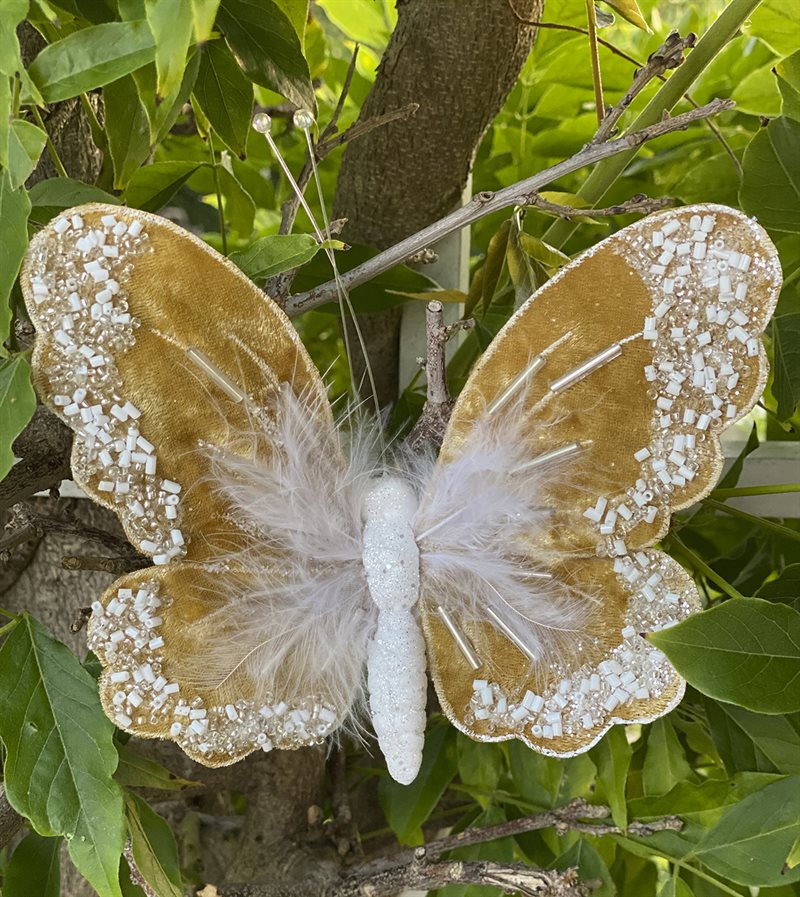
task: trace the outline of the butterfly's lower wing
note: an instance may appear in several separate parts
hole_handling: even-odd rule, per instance
[[[144,735],[172,736],[197,758],[219,766],[260,745],[292,746],[299,736],[276,736],[272,718],[254,716],[253,706],[285,705],[287,731],[304,732],[304,743],[319,736],[305,724],[339,723],[360,693],[365,645],[353,644],[352,664],[338,664],[326,634],[355,620],[363,586],[340,551],[328,566],[336,597],[322,615],[307,607],[326,572],[310,571],[292,539],[296,523],[279,500],[281,482],[291,464],[297,476],[295,497],[316,501],[321,484],[347,474],[323,383],[285,314],[233,265],[195,237],[156,215],[118,207],[88,204],[60,216],[33,238],[23,270],[21,284],[37,333],[33,367],[36,387],[43,401],[75,431],[72,473],[90,497],[117,513],[129,540],[158,566],[122,578],[97,604],[91,645],[107,666],[102,680],[105,706],[121,727]],[[319,551],[327,549],[326,535],[315,514],[305,525]],[[203,718],[217,720],[215,740],[203,750]],[[339,506],[330,509],[337,527],[343,526]],[[149,582],[159,594],[152,600],[142,591]],[[285,439],[297,440],[290,458]],[[308,659],[325,653],[316,665]]]
[[[162,561],[178,556],[200,561],[236,544],[241,535],[211,485],[208,446],[229,444],[231,433],[247,433],[253,429],[252,408],[269,409],[279,383],[289,383],[297,395],[303,395],[318,416],[332,418],[321,379],[284,313],[232,264],[200,240],[163,218],[133,209],[93,204],[71,210],[40,231],[31,242],[20,282],[37,333],[33,362],[35,385],[42,400],[74,430],[73,477],[94,500],[117,513],[129,539],[141,551]],[[176,547],[170,533],[181,531],[186,545]]]
[[[479,361],[456,404],[422,514],[429,544],[423,538],[423,618],[433,676],[441,699],[455,723],[479,739],[518,737],[548,753],[567,754],[589,746],[613,721],[654,719],[677,701],[683,685],[668,663],[639,634],[681,619],[699,605],[695,589],[681,569],[663,553],[646,549],[667,531],[671,514],[709,493],[723,468],[719,433],[751,409],[766,382],[767,365],[760,337],[777,300],[781,275],[775,251],[762,227],[731,208],[703,205],[653,215],[608,238],[563,269],[517,312]],[[525,538],[516,545],[513,559],[518,570],[500,581],[509,588],[484,589],[480,569],[473,569],[475,581],[500,608],[500,624],[485,617],[460,593],[453,538],[444,556],[437,540],[448,540],[448,511],[458,493],[458,473],[466,479],[483,469],[474,488],[490,490],[498,457],[484,461],[500,445],[534,497],[507,492],[519,501],[508,513],[527,513]],[[553,649],[532,662],[525,652],[525,626],[510,597],[528,574],[542,598],[530,605],[563,621],[557,638],[531,626],[530,641]],[[472,569],[482,561],[477,549],[470,557]],[[473,503],[479,528],[482,502]]]
[[[254,750],[291,749],[320,742],[343,722],[348,709],[334,704],[324,682],[316,678],[307,658],[298,658],[298,668],[306,674],[307,683],[298,683],[296,674],[287,663],[269,683],[257,682],[246,665],[232,666],[224,677],[212,683],[202,665],[213,662],[214,648],[222,636],[215,612],[223,611],[231,595],[231,574],[223,574],[209,565],[179,561],[160,568],[149,568],[126,575],[113,584],[97,604],[89,625],[89,645],[104,666],[100,681],[101,702],[108,716],[121,728],[143,737],[173,739],[191,758],[210,766],[230,765]],[[243,576],[239,586],[247,589]]]

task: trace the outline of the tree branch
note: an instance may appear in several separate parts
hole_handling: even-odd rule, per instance
[[[633,101],[652,80],[662,76],[665,71],[676,68],[683,62],[685,50],[694,47],[696,40],[696,35],[692,33],[683,38],[674,30],[668,36],[665,42],[650,55],[646,64],[636,71],[632,84],[623,96],[602,119],[590,145],[606,142],[614,134],[616,124]]]
[[[732,100],[715,99],[708,104],[673,117],[669,117],[644,129],[598,145],[589,145],[570,158],[548,168],[528,178],[495,192],[484,191],[474,196],[470,202],[342,275],[340,279],[345,289],[350,290],[401,263],[422,249],[486,216],[514,205],[525,204],[545,186],[558,178],[618,154],[626,152],[663,135],[685,129],[692,123],[734,108],[735,104]],[[309,291],[290,296],[284,306],[288,314],[296,315],[334,300],[336,296],[336,282],[331,280]]]
[[[620,204],[604,208],[580,208],[553,203],[539,194],[533,194],[528,200],[527,204],[563,218],[584,217],[611,217],[624,214],[636,213],[647,214],[671,206],[675,200],[669,197],[652,199],[640,194]]]
[[[11,806],[6,797],[4,786],[0,783],[0,849],[4,848],[8,844],[21,828],[24,822],[23,817],[16,812]]]
[[[461,320],[449,325],[444,325],[444,312],[442,303],[435,300],[427,303],[426,314],[426,329],[427,335],[425,367],[427,382],[427,398],[423,411],[408,438],[408,444],[416,451],[432,446],[438,448],[441,444],[453,405],[446,380],[446,343],[457,331],[474,327],[474,319]]]

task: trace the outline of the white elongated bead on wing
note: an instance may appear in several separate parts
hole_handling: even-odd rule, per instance
[[[379,609],[377,630],[368,650],[368,686],[373,724],[390,773],[399,783],[408,784],[415,778],[421,763],[426,718],[425,711],[427,687],[424,639],[412,609],[419,598],[419,552],[411,525],[417,502],[410,485],[399,479],[385,476],[375,483],[366,498],[364,512],[363,561],[371,597]]]

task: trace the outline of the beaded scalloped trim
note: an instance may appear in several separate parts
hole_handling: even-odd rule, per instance
[[[105,607],[98,601],[93,602],[88,644],[107,668],[103,680],[114,688],[111,715],[120,728],[132,731],[143,725],[157,726],[170,736],[186,753],[207,763],[227,762],[253,750],[290,749],[321,743],[340,723],[335,708],[318,698],[309,696],[290,703],[269,697],[258,703],[244,699],[221,705],[208,705],[175,679],[164,674],[168,666],[164,658],[165,641],[160,632],[163,621],[161,615],[173,599],[161,595],[157,581],[149,581],[134,589],[121,587]]]
[[[130,314],[125,289],[136,256],[151,250],[145,230],[138,219],[127,224],[109,213],[101,217],[99,227],[89,227],[79,214],[59,218],[38,239],[30,257],[28,271],[37,327],[52,337],[45,350],[52,355],[47,364],[52,403],[76,432],[72,469],[84,482],[97,478],[96,487],[123,520],[130,538],[159,565],[186,554],[184,537],[179,527],[181,513],[180,484],[158,476],[155,447],[139,431],[141,411],[125,398],[115,359],[132,347],[139,322]]]
[[[625,538],[639,523],[653,524],[660,506],[669,507],[671,494],[694,479],[700,466],[696,459],[697,446],[739,417],[751,396],[742,394],[738,386],[741,374],[749,365],[758,365],[761,352],[760,325],[754,332],[751,320],[760,307],[747,293],[754,274],[769,281],[778,276],[769,256],[760,252],[752,257],[735,249],[736,234],[718,226],[716,215],[710,213],[656,220],[650,232],[625,235],[626,257],[642,274],[653,295],[652,312],[644,321],[643,338],[653,345],[653,360],[643,370],[650,387],[648,394],[654,403],[651,442],[634,453],[642,474],[624,496],[602,496],[583,514],[594,524],[601,538],[596,549],[599,556],[620,557],[627,553]]]
[[[693,589],[688,580],[677,592],[666,586],[675,576],[674,562],[661,552],[649,550],[614,560],[614,569],[631,595],[619,644],[597,665],[584,664],[577,671],[554,665],[552,680],[557,684],[539,695],[531,691],[506,692],[501,686],[482,678],[473,681],[473,694],[462,719],[469,727],[479,723],[490,738],[497,731],[511,731],[522,737],[540,742],[567,736],[586,737],[586,733],[605,729],[618,720],[620,708],[638,701],[649,701],[659,697],[673,684],[677,675],[665,655],[642,637],[642,633],[656,631],[676,624],[694,611]]]

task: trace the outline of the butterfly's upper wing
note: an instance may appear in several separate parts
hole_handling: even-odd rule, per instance
[[[90,644],[106,666],[100,683],[104,706],[121,727],[146,735],[174,737],[192,756],[213,765],[231,762],[254,748],[312,743],[340,723],[359,689],[365,648],[356,641],[343,669],[327,651],[315,667],[306,652],[323,653],[318,636],[327,627],[347,634],[362,587],[352,546],[309,571],[295,542],[291,514],[275,500],[282,478],[296,476],[293,501],[312,500],[321,483],[347,476],[322,381],[285,314],[232,265],[197,238],[158,216],[114,206],[86,205],[60,216],[33,238],[22,274],[23,293],[37,333],[33,368],[38,395],[74,430],[73,476],[93,499],[116,512],[131,542],[157,566],[125,576],[106,592],[90,624]],[[338,584],[337,598],[323,624],[308,606],[309,590],[327,570]],[[322,556],[330,542],[314,515],[307,526]],[[289,469],[285,441],[300,440],[299,471]],[[338,524],[354,536],[354,526],[339,506],[330,509]],[[328,687],[336,675],[347,680],[341,689]]]
[[[704,204],[650,216],[608,238],[565,267],[518,311],[481,358],[458,399],[422,511],[423,609],[431,669],[442,704],[455,723],[478,739],[521,738],[539,750],[563,756],[589,747],[613,722],[652,720],[678,702],[684,685],[663,656],[639,635],[680,619],[700,606],[694,585],[684,571],[666,555],[649,547],[667,531],[671,514],[710,492],[723,467],[719,433],[751,409],[766,383],[767,365],[760,337],[777,300],[781,276],[774,248],[760,225],[729,208]],[[458,580],[497,608],[504,623],[539,659],[533,663],[463,592]],[[458,557],[459,516],[447,523],[459,501],[475,508],[471,536],[476,543],[467,560]],[[498,568],[496,580],[481,574],[482,550],[499,565],[512,542],[517,573]],[[490,498],[525,526],[524,539],[514,524],[500,521]],[[523,370],[536,369],[520,390],[508,392]],[[529,626],[518,607],[544,620],[545,626]],[[460,649],[447,621],[469,640],[467,650]],[[496,471],[504,464],[520,472],[510,480]],[[494,533],[484,540],[479,534],[482,523]],[[545,454],[562,449],[562,455],[544,463]],[[538,456],[542,464],[523,467]]]

